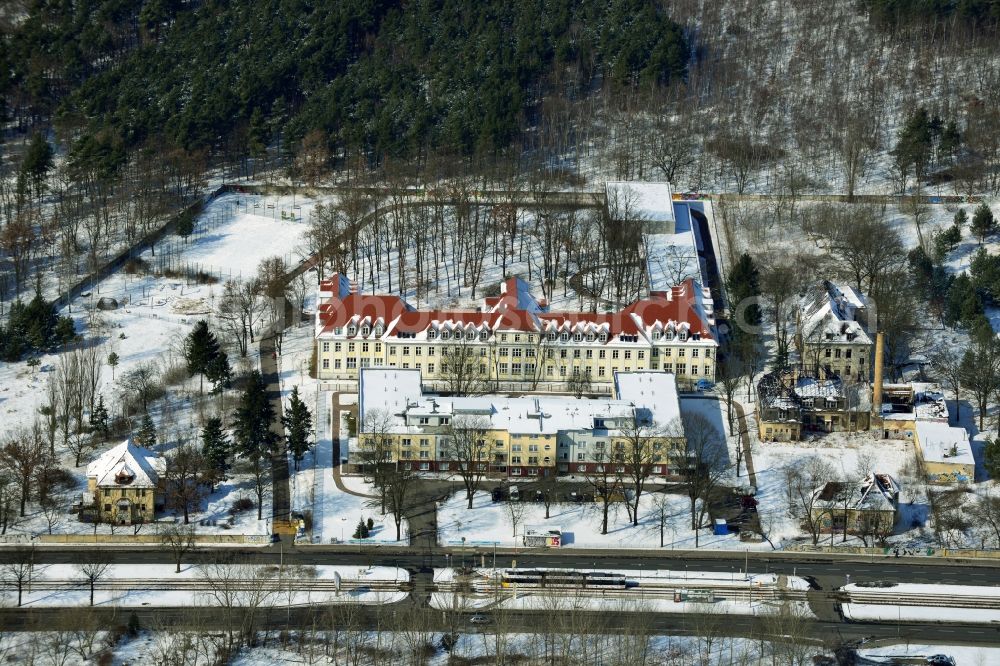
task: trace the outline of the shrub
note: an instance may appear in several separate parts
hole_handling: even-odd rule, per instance
[[[146,260],[140,257],[136,257],[128,260],[123,267],[124,272],[128,274],[145,274],[149,272],[150,266]]]
[[[255,505],[254,501],[250,498],[246,497],[241,497],[233,502],[230,511],[231,516],[239,513],[253,509]]]
[[[7,328],[0,326],[0,360],[11,362],[18,361],[27,353],[52,350],[73,340],[76,335],[72,318],[59,316],[53,303],[44,300],[38,292],[27,305],[19,300],[10,305]]]

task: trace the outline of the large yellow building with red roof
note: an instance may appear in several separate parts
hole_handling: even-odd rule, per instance
[[[668,291],[656,291],[616,312],[552,312],[530,293],[527,283],[515,277],[503,282],[499,296],[485,298],[479,310],[416,310],[398,296],[360,294],[342,274],[320,283],[315,329],[317,377],[325,381],[357,382],[360,367],[381,367],[420,370],[426,385],[442,390],[471,386],[473,378],[490,390],[566,390],[567,384],[585,385],[590,392],[611,393],[615,372],[660,371],[675,374],[681,389],[694,387],[700,380],[715,382],[716,348],[713,305],[709,290],[690,279]]]

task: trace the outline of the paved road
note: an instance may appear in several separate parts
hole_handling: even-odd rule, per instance
[[[611,633],[644,631],[651,635],[722,635],[766,639],[792,635],[818,644],[837,645],[850,640],[875,639],[882,643],[909,642],[996,646],[1000,640],[1000,627],[966,627],[903,622],[887,624],[869,623],[837,623],[798,620],[784,625],[765,617],[726,615],[624,613],[591,613],[585,622],[551,623],[551,611],[507,611],[492,626],[480,627],[472,626],[464,615],[417,608],[405,603],[374,608],[358,607],[355,628],[388,631],[412,630],[415,612],[424,614],[423,624],[429,632],[457,631],[490,634],[495,631],[532,633],[540,631],[598,633]],[[0,609],[0,625],[9,630],[43,630],[95,615],[103,622],[123,624],[134,612],[141,626],[195,630],[226,630],[226,616],[217,609],[181,608],[141,608],[133,610],[95,607],[84,613],[67,615],[63,609]],[[314,626],[319,630],[326,630],[340,621],[331,607],[313,606],[309,607],[258,609],[258,629]],[[242,621],[242,614],[236,613],[235,621]]]
[[[639,551],[565,549],[558,551],[546,551],[500,548],[496,550],[498,565],[509,566],[514,558],[521,567],[545,566],[571,568],[661,569],[723,572],[742,571],[747,564],[751,573],[779,573],[813,578],[824,590],[843,585],[848,574],[853,582],[868,580],[896,580],[909,582],[986,585],[1000,586],[1000,561],[954,561],[941,558],[878,558],[830,555],[825,553],[643,550]],[[296,546],[285,543],[261,548],[217,547],[200,549],[192,558],[213,558],[233,556],[256,562],[277,563],[282,556],[286,564],[396,565],[412,569],[428,566],[446,566],[445,555],[461,556],[463,548],[366,546]],[[171,563],[170,553],[151,547],[122,547],[100,546],[50,547],[36,546],[34,558],[40,564],[106,560],[119,563]],[[491,565],[494,548],[469,548],[464,549],[468,558],[484,556]],[[0,547],[0,563],[15,559],[14,549]]]
[[[280,437],[276,453],[271,457],[272,483],[272,521],[290,520],[290,484],[288,458],[285,446],[285,432],[280,420],[283,413],[280,384],[275,353],[275,340],[271,336],[259,340],[260,352],[261,374],[267,385],[268,394],[275,412],[276,419],[270,429]]]

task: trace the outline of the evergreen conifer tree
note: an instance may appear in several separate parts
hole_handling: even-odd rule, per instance
[[[145,412],[139,429],[134,435],[134,442],[138,445],[146,448],[150,448],[156,445],[157,441],[157,435],[155,425],[148,412]]]
[[[971,228],[972,232],[979,239],[980,245],[984,242],[986,237],[995,232],[996,228],[996,221],[988,205],[984,201],[975,211],[972,220]]]
[[[289,403],[282,418],[282,422],[287,432],[287,445],[295,463],[295,468],[297,471],[305,453],[311,448],[310,433],[312,426],[311,414],[306,404],[300,399],[297,385],[292,392]]]
[[[960,229],[968,222],[968,218],[967,214],[964,209],[959,209],[955,214],[953,220],[954,226]]]
[[[210,366],[220,353],[220,348],[217,338],[209,329],[206,320],[199,320],[186,339],[185,348],[185,356],[188,368],[189,376],[201,375],[200,390],[203,394],[203,383]]]
[[[94,431],[99,434],[102,440],[107,438],[108,432],[108,427],[109,415],[103,400],[103,394],[99,394],[97,402],[91,412],[89,419],[90,424]]]
[[[995,480],[1000,479],[1000,437],[987,441],[984,450],[984,466],[991,479]]]
[[[254,371],[250,374],[246,388],[234,413],[234,451],[250,463],[257,495],[258,520],[262,519],[262,502],[269,478],[267,472],[270,459],[278,440],[278,435],[271,430],[271,426],[275,419],[275,413],[267,392],[267,387],[259,371]]]
[[[224,351],[220,350],[211,360],[205,370],[204,376],[208,378],[213,384],[212,393],[218,393],[231,385],[232,373],[231,367],[228,360],[228,354]]]
[[[212,477],[213,482],[222,477],[228,466],[228,459],[230,455],[232,446],[221,419],[214,417],[208,419],[203,427],[201,435],[203,448],[202,453]]]

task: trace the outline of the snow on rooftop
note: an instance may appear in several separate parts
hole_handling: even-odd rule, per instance
[[[359,389],[360,417],[374,410],[389,411],[395,418],[397,431],[404,432],[419,430],[419,426],[407,425],[407,418],[430,416],[482,416],[489,419],[492,428],[517,433],[556,434],[561,431],[614,429],[622,418],[638,417],[644,422],[666,426],[679,420],[680,408],[674,375],[660,372],[616,373],[617,399],[593,399],[546,395],[515,397],[496,395],[462,397],[427,395],[422,392],[420,371],[388,368],[365,368],[361,371]]]
[[[366,412],[377,409],[389,411],[395,413],[404,410],[409,402],[419,399],[422,395],[421,380],[421,371],[414,369],[379,368],[361,368],[359,376],[359,416],[363,422]]]
[[[917,435],[924,461],[942,463],[976,465],[969,439],[968,432],[962,427],[952,427],[944,423],[933,421],[917,420],[915,425]]]
[[[858,319],[863,317],[868,304],[863,295],[847,285],[838,285],[829,281],[825,281],[803,296],[800,302],[802,314],[802,335],[811,341],[850,342],[858,344],[871,344],[871,339]]]
[[[629,196],[635,197],[634,208],[640,217],[645,220],[654,222],[675,220],[671,187],[669,183],[661,182],[610,181],[606,183],[606,193],[609,201]]]
[[[156,487],[160,476],[165,472],[165,459],[151,450],[133,444],[133,440],[129,439],[107,451],[87,466],[87,478],[96,478],[97,487],[127,485],[133,487]]]

